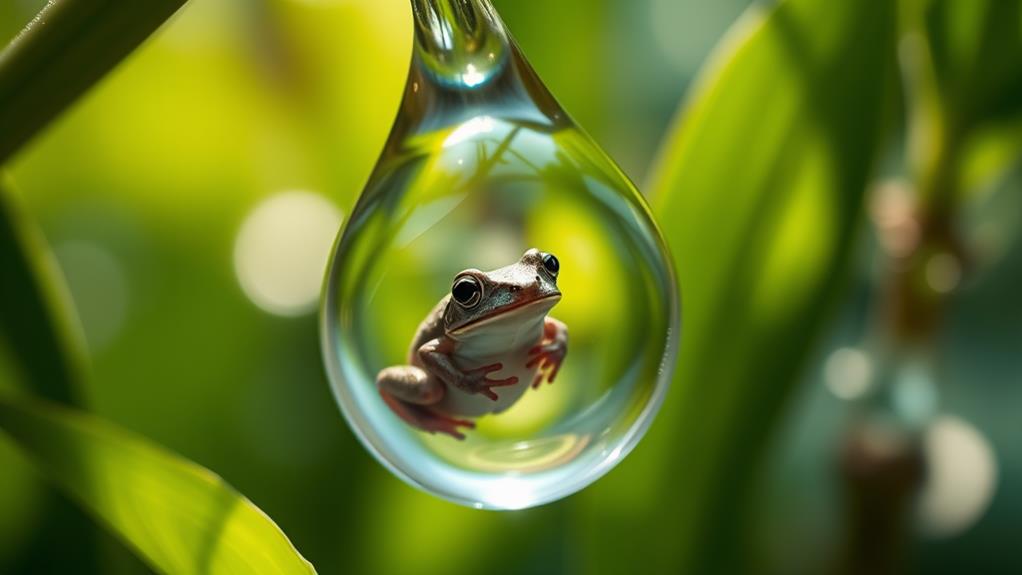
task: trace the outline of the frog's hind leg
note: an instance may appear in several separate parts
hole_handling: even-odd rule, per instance
[[[383,369],[378,375],[376,381],[381,397],[391,410],[408,424],[431,433],[439,432],[448,434],[459,439],[465,438],[457,426],[473,428],[474,422],[467,420],[457,419],[441,413],[430,407],[443,399],[446,389],[443,383],[417,366],[395,366]]]
[[[445,386],[439,379],[430,376],[424,369],[410,365],[397,366],[387,367],[379,372],[376,381],[378,389],[382,392],[387,392],[401,401],[417,405],[434,405],[444,398]]]

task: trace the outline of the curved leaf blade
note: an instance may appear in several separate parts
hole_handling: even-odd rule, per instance
[[[0,285],[0,334],[17,359],[25,380],[38,395],[54,401],[75,405],[81,400],[80,379],[87,361],[83,338],[58,265],[40,232],[22,208],[0,173]]]
[[[158,571],[179,574],[256,573],[305,574],[316,572],[269,517],[214,473],[169,452],[136,435],[93,416],[57,405],[0,396],[0,426],[48,480],[76,501],[115,532]]]
[[[973,0],[969,2],[957,2],[953,0],[934,0],[921,4],[925,31],[931,47],[937,82],[952,137],[960,136],[976,126],[1017,116],[1022,102],[1022,6],[1019,2],[996,0]]]
[[[684,303],[681,349],[672,390],[657,423],[629,462],[591,491],[596,500],[586,524],[602,526],[594,533],[594,571],[616,572],[629,568],[621,541],[648,540],[652,572],[731,573],[747,568],[742,519],[760,460],[805,357],[839,287],[894,82],[895,3],[881,0],[836,3],[817,0],[791,0],[766,7],[754,6],[732,30],[697,83],[695,92],[667,137],[651,189],[652,201],[674,255]]]

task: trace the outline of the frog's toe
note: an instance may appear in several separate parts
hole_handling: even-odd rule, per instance
[[[536,375],[531,385],[532,389],[538,389],[542,383],[546,375],[543,371],[539,371]]]
[[[462,427],[469,429],[475,428],[475,423],[471,420],[455,418],[435,411],[425,410],[429,412],[426,415],[427,420],[426,425],[431,433],[439,432],[447,434],[457,439],[462,440],[466,436],[457,428]]]
[[[380,394],[384,401],[392,411],[408,424],[418,429],[431,433],[439,432],[447,434],[458,439],[465,439],[464,434],[460,432],[459,427],[474,428],[475,424],[470,420],[455,418],[438,412],[423,406],[404,402],[388,392],[380,390]]]
[[[557,353],[551,354],[546,363],[546,367],[548,368],[548,382],[553,383],[562,365],[565,358],[563,351]]]

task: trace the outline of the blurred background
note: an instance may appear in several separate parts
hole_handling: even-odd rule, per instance
[[[214,470],[268,513],[321,573],[567,573],[600,571],[601,552],[589,534],[618,515],[656,530],[641,513],[664,496],[613,476],[656,474],[667,488],[688,471],[685,452],[637,450],[601,487],[535,510],[482,514],[420,493],[388,474],[358,443],[340,416],[323,373],[316,316],[323,266],[331,244],[369,174],[397,111],[411,50],[411,17],[407,0],[194,0],[8,165],[13,182],[56,253],[81,319],[92,361],[87,402],[95,412]],[[734,473],[753,476],[740,548],[747,570],[764,573],[840,572],[847,551],[885,522],[849,499],[880,497],[869,485],[873,453],[898,453],[898,441],[882,426],[861,432],[861,399],[876,381],[894,380],[880,410],[928,414],[921,442],[928,470],[919,482],[902,564],[911,573],[1021,573],[1018,537],[1022,529],[1022,425],[1022,245],[1022,176],[1017,168],[1022,116],[1015,113],[990,124],[997,137],[976,161],[982,190],[962,210],[962,234],[979,255],[968,263],[950,255],[928,259],[925,279],[936,293],[950,293],[934,346],[894,351],[875,321],[888,276],[912,230],[901,130],[894,129],[872,181],[848,273],[821,336],[812,345],[779,421],[763,422],[768,451],[731,462]],[[568,112],[642,188],[669,123],[714,46],[749,4],[742,0],[493,0],[495,5],[543,81]],[[148,568],[41,481],[7,441],[0,441],[0,573],[59,572],[145,573]],[[0,4],[0,40],[9,41],[45,2],[13,0]],[[643,538],[616,544],[640,572],[648,560]],[[6,351],[0,346],[0,386],[19,386]],[[891,98],[889,123],[897,126],[903,113],[897,94]],[[996,55],[1017,64],[1018,52]]]

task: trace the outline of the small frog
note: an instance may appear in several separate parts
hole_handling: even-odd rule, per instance
[[[459,427],[474,428],[474,421],[461,418],[501,412],[512,406],[530,386],[537,388],[544,380],[553,383],[567,352],[568,330],[564,323],[546,315],[562,296],[556,284],[559,269],[558,259],[552,254],[530,249],[514,264],[488,272],[468,268],[455,276],[450,293],[442,298],[419,327],[412,342],[407,365],[386,367],[378,373],[376,383],[383,400],[405,422],[424,431],[446,433],[458,439],[465,438]]]

